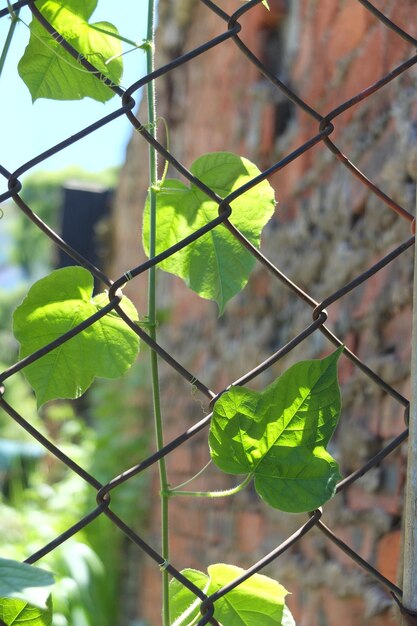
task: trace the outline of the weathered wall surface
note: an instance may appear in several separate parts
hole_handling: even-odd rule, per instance
[[[262,250],[275,265],[319,302],[410,236],[410,226],[355,180],[323,145],[319,145],[271,178],[280,205],[263,238]],[[158,113],[168,121],[172,153],[187,166],[202,153],[218,150],[236,151],[265,168],[317,133],[319,125],[275,94],[230,40],[157,81]],[[242,18],[242,39],[323,116],[413,54],[411,48],[384,27],[356,1],[294,0],[288,4],[275,0],[269,14],[261,5]],[[160,276],[160,304],[169,314],[158,332],[161,344],[217,393],[297,334],[311,320],[311,310],[257,266],[247,288],[227,306],[225,315],[219,319],[215,305],[192,294],[174,276]],[[288,602],[299,626],[388,626],[395,623],[391,597],[315,529],[268,569],[293,593]],[[287,537],[306,518],[268,510],[250,489],[231,500],[174,499],[171,506],[172,562],[177,567],[203,568],[217,560],[248,567]],[[336,119],[334,141],[361,170],[408,210],[414,211],[417,171],[415,70],[409,71],[385,89]],[[329,324],[353,351],[404,395],[408,397],[411,334],[412,251],[328,309]],[[398,574],[406,449],[394,454],[326,507],[325,519],[337,534],[394,582]],[[340,373],[343,390],[343,412],[333,451],[345,476],[404,429],[403,413],[400,406],[342,358]],[[113,274],[118,275],[143,260],[138,241],[141,211],[147,187],[146,144],[138,135],[130,143],[115,204],[116,251]],[[224,31],[224,23],[197,0],[160,0],[158,66]],[[205,402],[162,363],[163,401],[168,440],[196,421],[206,412]],[[205,433],[168,457],[170,484],[182,483],[209,460]],[[145,563],[139,600],[140,616],[155,625],[160,622],[159,571],[152,562]],[[333,348],[320,333],[316,333],[252,384],[261,388],[297,359],[322,356]],[[378,7],[411,33],[417,32],[416,0],[380,1]],[[211,468],[192,485],[197,489],[223,488],[235,484]],[[145,314],[144,281],[136,281],[125,289]],[[156,506],[148,536],[158,546],[159,520]],[[231,12],[239,5],[233,0],[224,0],[221,7]]]

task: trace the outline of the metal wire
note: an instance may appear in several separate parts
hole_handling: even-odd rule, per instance
[[[36,429],[4,399],[6,381],[12,376],[114,310],[167,364],[208,398],[212,406],[224,390],[217,394],[179,363],[177,359],[156,342],[119,307],[122,296],[120,290],[126,282],[134,279],[213,229],[226,227],[266,270],[273,280],[279,281],[302,302],[312,309],[312,322],[290,341],[231,384],[243,385],[269,368],[318,330],[335,346],[343,345],[342,340],[326,327],[327,313],[325,309],[341,299],[402,255],[414,244],[414,216],[390,197],[353,164],[331,138],[339,117],[348,110],[359,105],[417,64],[417,55],[412,56],[360,92],[328,112],[318,112],[288,85],[272,73],[238,36],[241,30],[240,18],[251,11],[262,0],[250,0],[231,16],[211,0],[199,0],[208,10],[214,12],[225,24],[224,32],[139,79],[125,90],[111,82],[73,48],[47,21],[36,6],[34,0],[24,0],[11,5],[13,12],[27,5],[32,14],[52,37],[86,70],[110,88],[121,100],[120,108],[53,146],[12,172],[0,163],[0,174],[7,181],[8,191],[0,194],[0,202],[12,199],[25,216],[55,244],[109,287],[109,302],[107,306],[58,339],[0,373],[0,406],[15,422],[72,471],[76,473],[96,491],[97,505],[93,510],[43,548],[25,560],[33,564],[101,515],[107,516],[134,544],[202,600],[200,626],[207,623],[217,624],[214,615],[216,601],[280,556],[314,528],[320,531],[368,574],[390,591],[404,613],[401,601],[402,591],[345,543],[321,521],[322,509],[312,512],[304,525],[230,584],[208,597],[178,571],[173,564],[165,562],[162,556],[117,515],[111,509],[111,491],[148,469],[208,426],[212,415],[207,415],[158,451],[112,479],[104,485],[64,453]],[[123,275],[113,280],[83,257],[37,216],[21,197],[22,184],[18,178],[46,159],[115,120],[124,115],[136,131],[177,171],[218,205],[219,216],[162,253],[134,268],[127,269]],[[294,150],[254,179],[223,199],[188,170],[173,153],[160,144],[134,114],[139,90],[150,82],[199,57],[226,42],[233,42],[248,61],[258,69],[271,86],[317,123],[317,132]],[[283,169],[318,144],[326,147],[343,166],[400,219],[412,223],[412,236],[384,257],[333,293],[328,295],[319,303],[289,278],[245,238],[232,224],[233,213],[231,202],[275,172]],[[409,431],[406,427],[403,432],[354,472],[342,480],[337,487],[337,493],[346,489],[400,446],[406,439]],[[390,395],[407,414],[409,401],[375,372],[346,346],[343,353],[380,389]],[[417,46],[417,39],[403,30],[367,0],[356,0],[386,28],[413,46]],[[7,8],[0,11],[0,19],[11,14]],[[415,616],[408,614],[409,620],[415,620]]]

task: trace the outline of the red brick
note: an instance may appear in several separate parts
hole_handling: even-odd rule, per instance
[[[390,609],[386,609],[383,613],[370,617],[367,624],[364,626],[399,626],[399,614],[398,610],[395,605]]]
[[[344,385],[351,379],[354,374],[356,370],[354,363],[346,356],[342,356],[338,363],[338,378],[340,385]],[[355,353],[356,338],[354,333],[349,333],[343,340],[345,346]]]
[[[412,328],[412,309],[411,305],[404,308],[402,311],[396,312],[389,322],[384,325],[382,329],[383,347],[390,348],[395,348],[395,352],[401,362],[407,363],[410,362],[412,342],[411,340]]]
[[[404,407],[399,404],[398,401],[390,396],[385,396],[380,404],[378,409],[379,415],[379,424],[378,435],[384,440],[388,440],[397,436],[403,432],[405,428],[404,413]]]
[[[170,477],[174,480],[174,476],[180,480],[185,480],[193,475],[194,471],[192,450],[190,446],[185,444],[174,450],[168,457],[166,461]]]
[[[176,302],[176,306],[172,310],[170,317],[170,324],[177,327],[185,318],[189,322],[203,318],[207,311],[207,307],[208,303],[186,287],[182,280],[174,277],[170,286],[170,297]]]
[[[401,532],[398,530],[386,534],[378,543],[377,552],[377,562],[376,566],[380,573],[393,583],[397,582],[401,551]]]
[[[349,526],[338,526],[332,527],[332,530],[339,539],[356,552],[363,558],[367,560],[372,560],[375,546],[375,533],[372,527],[363,525],[363,526],[350,524]],[[326,542],[326,548],[335,560],[348,570],[356,569],[358,572],[361,568],[353,562],[350,556],[341,550],[337,545],[330,541]]]
[[[270,155],[275,143],[275,106],[272,104],[266,104],[263,111],[262,119],[262,123],[260,143],[260,154],[261,158],[269,158]]]
[[[413,36],[417,29],[417,20],[415,12],[415,5],[413,0],[404,0],[401,2],[395,2],[389,5],[389,13],[390,19],[396,23],[402,29]],[[406,44],[400,36],[393,34],[392,39],[397,45],[397,48],[402,51],[403,47],[407,52],[410,57],[416,52],[410,44]]]
[[[178,534],[178,532],[172,532],[170,540],[170,554],[171,552],[170,560],[178,569],[182,569],[186,567],[190,567],[193,560],[193,556],[192,541],[190,537]]]
[[[375,331],[372,325],[367,325],[358,336],[358,342],[355,353],[361,359],[366,362],[369,362],[369,359],[375,359],[376,343]],[[359,306],[362,307],[361,313],[364,313],[369,320],[371,317],[371,310],[366,315],[366,307],[373,308],[370,302],[367,306],[365,298],[362,298]],[[356,317],[356,307],[353,311],[352,317]]]
[[[322,114],[369,86],[407,54],[408,46],[377,21],[358,1],[300,0],[299,44],[291,70],[291,82],[297,92]],[[182,77],[176,88],[183,105],[172,128],[172,145],[174,152],[188,167],[197,156],[214,149],[233,150],[256,160],[247,140],[253,105],[251,92],[260,73],[240,55],[233,41],[229,41],[172,73],[172,80]],[[269,528],[256,510],[247,510],[239,499],[193,503],[179,498],[171,503],[172,557],[175,565],[205,568],[205,562],[220,559],[240,563],[248,561],[265,545],[290,532],[295,522],[277,514]],[[221,349],[214,338],[221,323],[226,337],[236,338],[235,329],[253,320],[254,327],[260,322],[250,302],[272,295],[271,313],[290,330],[291,299],[285,290],[276,298],[270,276],[258,273],[246,294],[244,304],[236,303],[219,323],[215,305],[191,294],[179,280],[171,277],[163,284],[165,300],[172,311],[165,335],[168,349],[174,347],[197,375],[210,370],[217,391],[227,386],[233,378],[232,366],[221,367]],[[346,344],[367,360],[374,360],[393,345],[400,365],[408,362],[410,347],[410,306],[383,318],[377,306],[390,284],[405,278],[388,268],[330,307],[331,325],[343,320]],[[313,530],[295,548],[296,559],[301,561],[299,580],[287,602],[293,607],[298,626],[389,626],[391,618],[389,612],[368,619],[362,599],[355,597],[340,598],[329,590],[312,589],[301,575],[311,561],[316,567],[322,557],[345,565],[347,577],[357,567],[332,544],[323,551],[323,537]],[[377,547],[373,527],[359,527],[362,512],[380,510],[392,515],[402,515],[400,455],[393,455],[384,461],[380,490],[369,494],[356,483],[344,492],[340,505],[356,525],[337,525],[335,531],[366,558],[377,555],[377,565],[391,577],[399,548],[397,535],[388,534]],[[320,160],[327,148],[320,144],[271,177],[279,202],[276,223],[288,236],[288,257],[295,243],[297,255],[309,239],[303,233],[297,242],[288,223],[302,214],[301,226],[309,229],[311,189],[318,189],[325,203],[327,186],[333,186],[342,169],[337,161],[321,165]],[[341,360],[340,382],[358,382],[357,395],[342,417],[345,425],[362,424],[364,438],[369,432],[385,441],[403,429],[402,407],[367,382],[368,399],[358,386],[362,376],[346,358]],[[373,121],[388,111],[405,83],[405,78],[382,91],[335,119],[335,138],[347,155],[358,151],[358,140],[370,140]],[[262,133],[255,151],[262,153],[262,160],[271,163],[276,160],[275,143],[282,157],[318,133],[318,122],[298,110],[293,139],[285,138],[285,149],[273,134],[272,104],[263,110]],[[169,418],[167,440],[185,430],[195,402],[190,393],[180,394],[177,375],[164,379],[164,405]],[[390,121],[371,147],[366,147],[358,159],[363,172],[379,181],[385,158],[391,157],[394,133],[404,130]],[[224,30],[226,24],[200,3],[195,4],[192,26],[185,35],[185,49],[189,50]],[[341,190],[339,212],[343,237],[347,239],[351,212],[361,215],[370,193],[356,179],[349,184]],[[168,465],[172,477],[185,478],[194,466],[201,467],[207,460],[207,445],[193,441],[192,448],[170,455]],[[260,48],[260,28],[273,27],[276,14],[260,6],[242,18],[242,37],[256,54]],[[159,624],[159,570],[151,563],[149,579],[141,597],[153,610],[147,609],[152,624]],[[366,205],[355,242],[358,246],[362,225],[375,227],[375,233],[364,233],[365,259],[358,272],[383,255],[371,256],[372,236],[380,237],[382,229]],[[407,29],[416,26],[415,2],[380,0],[377,8],[389,8]],[[124,230],[117,233],[119,255],[134,251],[132,220],[125,216]],[[155,495],[149,534],[157,546],[159,539],[159,506]],[[228,11],[236,10],[236,0],[224,0],[221,7]],[[202,489],[212,486],[211,476],[195,481]],[[406,372],[398,387],[406,394],[410,390]],[[351,119],[355,120],[357,136],[347,137]],[[129,196],[131,205],[140,205],[136,188]],[[408,112],[414,121],[417,115],[417,105],[411,104]],[[136,300],[143,299],[136,282],[133,290]],[[164,98],[159,98],[159,115],[164,115]],[[151,493],[157,494],[160,485],[154,480]],[[137,264],[136,253],[134,263],[118,260],[120,266]],[[292,554],[288,552],[283,562],[291,563]],[[170,125],[173,117],[169,110],[165,113]],[[245,369],[244,356],[236,366]],[[282,252],[273,250],[273,254],[282,260]],[[183,347],[189,341],[191,351]],[[146,158],[136,158],[140,165]]]
[[[322,41],[323,37],[327,35],[330,30],[329,27],[334,28],[334,23],[336,19],[338,11],[340,10],[337,4],[331,0],[321,0],[321,2],[316,4],[314,15],[314,26],[318,41]]]
[[[256,553],[260,546],[265,535],[265,531],[266,523],[265,518],[260,512],[244,511],[238,513],[236,517],[237,547],[243,553]]]
[[[385,68],[387,72],[393,70],[395,67],[414,55],[414,51],[409,44],[399,37],[392,33],[387,33],[384,49]],[[401,3],[397,3],[395,4],[401,5]],[[409,30],[408,32],[413,32]]]
[[[309,593],[307,600],[303,604],[301,616],[297,622],[297,626],[322,626],[321,614],[322,602],[318,593]],[[289,601],[289,605],[291,608],[291,604]]]
[[[350,64],[346,75],[341,85],[340,95],[341,100],[350,99],[364,90],[383,77],[388,71],[385,65],[383,52],[385,39],[385,34],[381,27],[375,27],[366,38],[360,53]],[[377,98],[374,94],[371,98]],[[359,108],[359,104],[354,108]],[[345,123],[349,120],[345,119]],[[352,115],[354,110],[352,108]]]
[[[303,82],[308,72],[310,71],[312,59],[317,56],[317,49],[316,51],[317,44],[313,24],[311,23],[304,23],[304,27],[301,34],[301,37],[296,60],[292,69],[292,75],[296,85],[303,86]]]
[[[363,285],[359,288],[362,293],[361,302],[352,312],[353,318],[358,319],[368,316],[372,311],[375,302],[381,293],[386,287],[389,281],[390,275],[390,270],[389,266],[387,266],[378,272]],[[381,259],[383,255],[382,254],[378,257],[374,257],[370,262],[370,264],[375,263]]]
[[[323,611],[326,615],[328,624],[343,624],[343,626],[365,626],[366,622],[364,620],[364,605],[363,600],[354,597],[342,598],[337,597],[330,589],[322,589],[321,594]]]
[[[302,96],[310,105],[314,109],[318,111],[321,115],[325,115],[330,107],[329,100],[332,101],[332,94],[329,88],[334,70],[327,57],[320,63],[315,63],[309,68],[308,77],[308,83],[302,88]],[[318,50],[316,54],[321,54]]]
[[[283,584],[290,593],[286,596],[286,603],[292,614],[296,624],[299,624],[301,620],[303,610],[301,605],[302,599],[304,594],[296,580],[290,579],[288,583]],[[284,581],[278,581],[282,584]]]
[[[374,494],[368,493],[362,490],[359,486],[354,484],[347,490],[347,502],[349,507],[354,511],[376,510],[380,509],[392,515],[400,515],[402,511],[402,502],[398,494],[386,494],[382,493]]]
[[[160,624],[161,620],[161,607],[162,603],[161,580],[161,574],[156,563],[151,563],[142,567],[140,579],[139,583],[140,587],[140,592],[138,598],[138,615],[150,624]]]
[[[336,19],[332,25],[331,35],[327,47],[327,53],[331,60],[335,62],[341,59],[360,45],[366,35],[368,26],[367,19],[367,11],[361,4],[348,2],[339,12]]]

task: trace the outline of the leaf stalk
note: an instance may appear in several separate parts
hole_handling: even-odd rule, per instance
[[[243,481],[231,489],[219,491],[192,491],[177,489],[178,488],[168,490],[169,497],[181,495],[182,496],[201,497],[212,498],[227,497],[235,495],[241,491],[250,483],[253,478],[253,474],[249,473]]]

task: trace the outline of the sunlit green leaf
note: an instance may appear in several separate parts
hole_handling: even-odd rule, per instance
[[[29,43],[18,66],[19,74],[31,92],[33,101],[39,98],[45,98],[63,100],[77,100],[88,96],[103,103],[115,95],[111,90],[80,65],[40,24],[34,17],[30,26],[31,35]],[[113,25],[106,22],[89,24],[88,21],[97,4],[97,0],[72,0],[64,3],[57,0],[41,0],[36,4],[44,16],[53,26],[59,34],[104,75],[112,80],[115,85],[119,83],[123,69],[122,58],[117,56],[121,53],[121,41],[117,39],[118,31]]]
[[[76,398],[83,394],[95,377],[116,378],[124,373],[135,361],[139,348],[139,338],[113,310],[91,326],[24,369],[25,374],[36,394],[38,406],[44,404],[47,400],[59,398]],[[24,301],[14,312],[14,335],[21,345],[20,358],[25,357],[58,338],[101,309],[108,302],[108,298],[104,293],[92,298],[93,278],[88,271],[80,267],[68,267],[53,272],[33,285]],[[133,305],[127,298],[123,298],[121,306],[132,319],[137,320],[137,312]]]
[[[162,262],[159,267],[182,278],[190,288],[204,298],[216,300],[221,314],[226,303],[246,285],[249,274],[255,263],[255,259],[230,233],[223,224]],[[218,205],[194,185],[188,186],[178,180],[166,180],[157,194],[157,253],[164,251],[218,216]],[[257,167],[245,158],[226,152],[219,152],[205,155],[196,160],[191,167],[192,173],[223,198],[260,174]],[[273,214],[275,205],[274,192],[268,181],[263,181],[230,203],[233,210],[230,220],[255,247],[259,247],[261,231]],[[145,251],[149,256],[149,202],[147,202],[144,214],[143,229],[143,240]]]
[[[219,400],[215,403],[209,438],[209,442],[212,459],[222,471],[233,474],[253,474],[257,492],[270,506],[289,512],[304,512],[312,510],[320,506],[334,495],[336,484],[340,477],[337,462],[325,451],[339,419],[341,407],[340,393],[337,378],[337,362],[342,352],[338,350],[322,360],[313,360],[297,363],[260,393],[243,387],[234,387],[220,396]]]
[[[220,623],[229,626],[290,626],[294,623],[291,614],[285,604],[285,598],[288,592],[281,584],[266,576],[259,574],[255,574],[216,601],[214,616]],[[170,584],[171,626],[190,626],[196,624],[201,616],[200,610],[201,600],[192,592],[175,579]],[[242,575],[245,571],[238,567],[221,563],[208,566],[208,575],[193,569],[187,569],[180,572],[191,582],[208,596],[216,592]]]
[[[22,600],[6,598],[0,598],[0,620],[7,626],[51,626],[52,622],[52,604],[49,596],[46,609],[33,606]]]
[[[54,583],[53,575],[49,572],[34,566],[8,559],[0,558],[0,598],[10,598],[25,602],[41,609],[47,609],[47,600],[50,594],[51,587]]]

